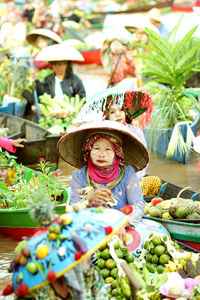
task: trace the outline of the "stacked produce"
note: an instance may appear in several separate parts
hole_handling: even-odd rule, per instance
[[[72,121],[76,116],[82,107],[85,102],[85,98],[80,99],[79,95],[70,98],[66,95],[64,95],[63,99],[58,99],[57,97],[53,97],[53,98],[48,94],[45,93],[39,97],[40,103],[38,104],[39,110],[43,117],[39,120],[39,125],[46,128],[51,132],[61,134],[59,133],[65,131]]]
[[[150,201],[152,202],[146,204],[145,214],[149,214],[152,217],[167,219],[172,220],[192,220],[200,220],[200,202],[189,199],[180,198],[181,193],[188,188],[185,188],[181,190],[177,196],[177,198],[173,198],[168,200],[164,200],[160,197],[154,198]]]
[[[112,240],[105,244],[99,249],[95,255],[96,258],[98,258],[97,267],[102,275],[104,279],[105,284],[111,284],[108,290],[109,296],[110,298],[123,299],[131,299],[131,290],[128,278],[125,275],[125,274],[120,266],[120,261],[123,260],[130,264],[134,263],[134,255],[128,252],[128,250],[116,236]]]

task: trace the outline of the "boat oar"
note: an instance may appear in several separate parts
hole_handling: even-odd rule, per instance
[[[64,26],[67,30],[74,38],[79,40],[84,43],[85,43],[83,39],[71,28]]]
[[[40,117],[38,103],[38,97],[36,89],[34,89],[34,100],[36,108],[36,113],[37,121],[39,121]]]

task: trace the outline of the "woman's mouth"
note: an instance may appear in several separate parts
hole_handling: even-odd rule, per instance
[[[97,162],[102,163],[107,162],[104,160],[97,160]]]

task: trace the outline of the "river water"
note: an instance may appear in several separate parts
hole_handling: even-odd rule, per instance
[[[199,178],[200,175],[197,171],[197,165],[200,158],[200,155],[192,151],[191,156],[188,164],[184,165],[174,162],[165,159],[160,157],[153,154],[150,155],[150,161],[149,166],[147,172],[150,175],[156,175],[165,180],[172,182],[181,186],[189,186],[195,191],[200,191]],[[96,92],[97,92],[106,87],[107,80],[107,76],[103,70],[101,66],[92,65],[88,66],[82,65],[83,66],[77,65],[74,68],[75,71],[82,79],[86,88],[87,94],[89,96]],[[11,282],[11,276],[6,270],[10,260],[12,259],[14,249],[17,244],[17,242],[5,237],[0,236],[0,293],[7,282]],[[58,167],[58,173],[59,179],[64,185],[69,186],[71,181],[71,172],[76,169],[73,168],[60,159]],[[1,296],[0,295],[0,299],[4,299],[6,298]],[[10,299],[13,297],[8,297],[6,299]]]

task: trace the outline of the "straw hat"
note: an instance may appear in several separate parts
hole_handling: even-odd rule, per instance
[[[156,8],[152,8],[148,13],[149,20],[150,19],[151,19],[155,20],[159,22],[161,22],[161,14],[160,10]]]
[[[62,41],[62,40],[59,35],[52,31],[47,29],[42,29],[42,28],[40,29],[36,29],[27,34],[26,38],[28,42],[29,43],[33,45],[34,46],[35,46],[36,38],[37,40],[38,36],[41,36],[46,37],[56,42],[57,43],[61,43]]]
[[[36,60],[41,61],[84,61],[84,59],[82,55],[78,50],[73,47],[69,46],[65,43],[61,43],[59,44],[53,45],[46,47],[40,51],[36,58]]]
[[[143,122],[143,127],[147,126],[150,122],[150,120],[153,104],[151,96],[144,90],[135,89],[129,90],[122,87],[116,87],[112,88],[106,89],[95,94],[89,98],[84,106],[78,115],[76,119],[76,123],[83,121],[85,115],[87,116],[91,111],[95,109],[98,111],[102,111],[106,113],[112,103],[114,104],[118,104],[120,108],[124,108],[125,110],[127,123],[131,123],[132,120],[145,112],[146,112]]]
[[[87,208],[77,211],[79,212],[72,211],[59,216],[51,225],[46,228],[35,233],[35,235],[29,240],[25,246],[25,250],[22,247],[21,251],[16,254],[13,273],[13,290],[18,293],[19,290],[26,287],[26,291],[30,292],[52,281],[61,276],[66,272],[74,267],[86,258],[90,256],[118,231],[127,221],[129,217],[121,212],[117,210],[106,208],[100,212],[95,207],[94,209]],[[19,254],[25,258],[23,264],[17,261]],[[38,264],[42,267],[40,270],[37,268]]]
[[[139,141],[131,130],[126,126],[118,122],[105,120],[107,121],[96,121],[88,123],[85,123],[73,129],[62,137],[58,142],[57,146],[58,152],[62,159],[71,165],[77,168],[81,168],[85,163],[83,159],[82,151],[82,147],[90,133],[96,134],[98,133],[102,133],[113,136],[119,140],[119,142],[122,141],[122,146],[124,154],[125,160],[125,164],[133,166],[136,172],[143,169],[147,164],[149,160],[148,152],[144,145]]]

